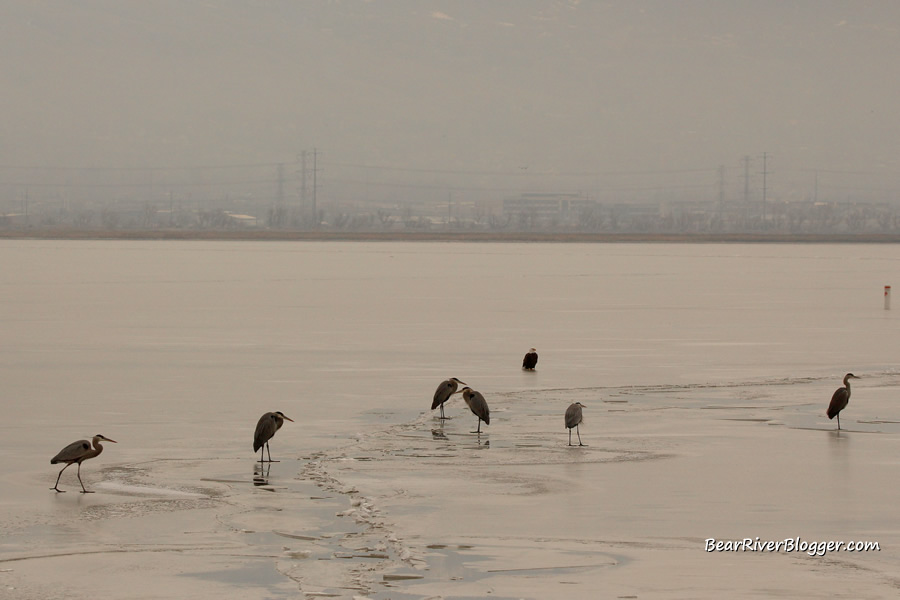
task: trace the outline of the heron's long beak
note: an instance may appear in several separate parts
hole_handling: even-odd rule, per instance
[[[108,438],[106,438],[102,441],[108,442],[117,443],[116,441]]]
[[[282,415],[284,419],[289,421],[294,422],[294,420],[286,416]]]

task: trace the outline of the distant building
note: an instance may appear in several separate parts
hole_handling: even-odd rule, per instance
[[[526,193],[515,197],[508,197],[503,200],[502,211],[504,216],[514,220],[535,222],[556,222],[560,223],[576,221],[584,210],[596,207],[596,201],[585,198],[581,193]]]
[[[243,225],[241,226],[256,227],[258,224],[258,218],[253,215],[233,213],[229,211],[224,211],[224,213],[233,223]]]

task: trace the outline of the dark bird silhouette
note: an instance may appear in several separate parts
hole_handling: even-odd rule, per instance
[[[96,457],[103,451],[103,447],[100,443],[101,441],[118,443],[99,434],[94,436],[90,442],[85,439],[74,442],[62,449],[50,462],[51,464],[66,463],[59,473],[55,486],[51,489],[64,494],[64,490],[61,490],[57,487],[64,470],[73,464],[78,464],[77,476],[82,488],[82,493],[94,493],[86,490],[80,475],[80,467],[82,462],[88,459]]]
[[[434,394],[431,410],[433,410],[439,406],[440,406],[441,414],[440,418],[444,420],[444,403],[450,399],[457,391],[459,384],[466,385],[465,383],[454,377],[442,382],[437,388]]]
[[[579,446],[584,446],[580,438],[580,433],[578,429],[579,425],[583,422],[583,415],[582,408],[585,406],[579,402],[577,402],[570,405],[567,409],[565,415],[565,425],[569,432],[569,441],[568,445],[572,447],[571,438],[571,429],[575,427],[578,438]]]
[[[280,411],[265,413],[259,420],[255,429],[253,446],[254,452],[259,451],[261,452],[260,462],[280,462],[272,460],[269,445],[269,441],[282,426],[285,420],[293,422],[293,420],[287,417]],[[270,460],[264,461],[262,449],[264,445]]]
[[[523,359],[522,368],[525,370],[534,370],[538,361],[538,355],[535,348],[531,348],[525,355]]]
[[[490,413],[488,405],[482,394],[468,387],[464,387],[461,391],[464,400],[471,410],[478,418],[478,430],[474,433],[480,433],[480,424],[483,420],[487,426],[490,424]]]
[[[834,393],[830,402],[826,414],[830,420],[837,416],[838,430],[841,430],[839,413],[848,405],[851,393],[849,379],[859,379],[860,377],[848,372],[843,379],[844,387],[838,388]]]

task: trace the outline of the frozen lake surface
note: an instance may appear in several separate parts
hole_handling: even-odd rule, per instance
[[[883,310],[882,290],[900,270],[900,248],[894,245],[544,244],[4,241],[0,288],[4,413],[0,443],[0,598],[175,597],[566,598],[893,597],[900,586],[896,500],[900,486],[900,417],[896,311]],[[810,555],[800,552],[705,553],[704,541],[757,538],[761,540],[878,541],[881,551]],[[59,470],[48,461],[63,445],[100,433],[118,441],[82,467],[83,480],[96,494],[79,494],[73,466],[62,477],[63,495],[49,491]],[[491,425],[475,436],[476,420],[456,395],[442,424],[428,408],[437,383],[454,375],[483,393],[491,407]],[[251,433],[260,414],[279,409],[292,418],[272,440],[273,465],[254,464]],[[859,375],[839,434],[823,412],[847,371]],[[573,401],[585,403],[584,448],[568,448],[562,414]],[[535,373],[520,370],[522,355],[533,345],[541,356]]]

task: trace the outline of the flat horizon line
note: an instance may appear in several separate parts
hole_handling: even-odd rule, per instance
[[[603,243],[624,243],[629,242],[652,243],[900,243],[900,234],[797,234],[775,233],[589,233],[567,232],[481,232],[459,231],[407,232],[358,232],[281,230],[277,229],[214,231],[170,229],[158,230],[117,230],[54,228],[0,229],[0,239],[88,240],[231,241],[329,241],[394,242],[399,241],[422,242],[436,241],[461,242]]]

